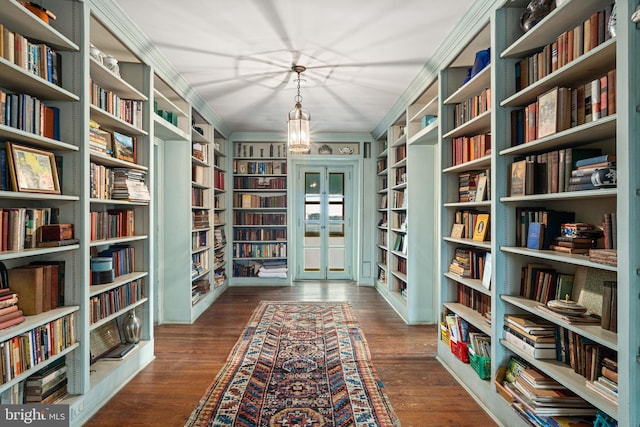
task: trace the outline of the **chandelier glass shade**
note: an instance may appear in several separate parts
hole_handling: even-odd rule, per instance
[[[302,66],[298,66],[294,65],[292,69],[298,74],[297,81],[297,94],[295,98],[296,103],[294,109],[290,111],[287,117],[288,127],[288,136],[287,140],[288,150],[293,153],[310,153],[310,113],[302,109],[302,97],[300,94],[300,83],[301,81],[300,74],[307,69]]]

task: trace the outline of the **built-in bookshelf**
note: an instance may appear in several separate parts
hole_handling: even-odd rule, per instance
[[[89,139],[85,146],[88,161],[85,165],[87,204],[92,220],[82,232],[86,250],[84,265],[90,274],[85,282],[90,284],[84,301],[83,320],[88,326],[87,340],[90,347],[87,352],[88,395],[71,400],[72,407],[81,408],[93,399],[113,393],[111,378],[129,378],[153,359],[154,351],[153,331],[154,315],[152,306],[154,277],[153,256],[154,240],[153,193],[154,183],[151,171],[153,146],[151,136],[153,132],[151,115],[153,78],[150,66],[140,61],[109,29],[95,14],[91,13],[88,21],[90,51],[87,56],[89,81],[86,85],[86,97],[89,113],[83,128]],[[118,361],[100,359],[105,346],[103,331],[115,324],[121,331],[128,316],[133,311],[141,322],[140,341],[126,358]],[[111,277],[105,277],[102,263],[106,257],[114,270]],[[83,418],[82,409],[74,409],[72,418]]]
[[[491,172],[491,122],[492,118],[491,99],[491,76],[493,63],[471,72],[478,49],[485,50],[491,46],[490,24],[486,21],[484,26],[478,29],[469,48],[462,50],[449,68],[443,69],[440,90],[442,137],[440,155],[440,168],[441,172],[440,191],[441,211],[440,216],[440,272],[438,276],[440,300],[440,323],[446,328],[452,318],[469,326],[470,330],[488,337],[489,342],[493,341],[491,327],[487,320],[491,313],[492,290],[489,280],[482,281],[484,269],[489,267],[486,261],[491,259],[491,201],[488,189]],[[491,384],[488,375],[481,377],[468,362],[466,342],[456,342],[454,335],[441,332],[441,338],[438,343],[438,358],[450,369],[468,372],[464,374],[468,382],[480,388]],[[483,177],[483,190],[478,191]]]
[[[432,258],[436,256],[434,225],[437,213],[436,207],[433,202],[436,196],[435,185],[437,181],[436,165],[439,122],[438,117],[438,85],[436,79],[414,98],[412,103],[387,131],[386,140],[378,143],[380,150],[377,160],[378,243],[377,248],[378,277],[375,284],[379,292],[405,321],[410,324],[429,323],[436,315],[435,289],[436,267],[423,264],[420,259]],[[420,183],[434,183],[434,185],[410,185],[413,180]]]
[[[487,9],[487,24],[459,46],[451,66],[441,71],[441,127],[441,218],[440,303],[443,326],[438,347],[438,359],[502,425],[525,425],[526,409],[517,410],[519,397],[502,384],[505,368],[515,359],[549,377],[579,397],[594,415],[613,418],[621,425],[638,425],[639,415],[631,402],[638,400],[638,358],[637,237],[620,236],[637,218],[630,206],[637,204],[635,163],[638,155],[631,140],[637,132],[637,108],[627,95],[637,89],[637,81],[630,77],[638,69],[630,49],[638,46],[639,31],[629,17],[636,7],[629,2],[617,3],[616,35],[608,34],[607,24],[612,2],[564,1],[526,33],[519,25],[524,4],[506,4],[494,10]],[[504,315],[528,316],[552,325],[558,349],[550,359],[504,329],[509,325]],[[490,376],[468,363],[463,347],[453,344],[445,321],[453,319],[491,339]],[[587,324],[545,309],[547,299],[559,298],[559,285],[568,283],[574,283],[569,296],[603,319]],[[562,228],[554,222],[591,224],[604,231],[602,238],[595,234],[596,250],[586,254],[573,240],[571,248],[563,250],[557,238],[573,228]],[[582,188],[575,186],[587,165],[580,169],[576,159],[603,156],[604,168],[626,178],[616,183],[590,179]],[[614,360],[620,373],[615,392],[597,391],[603,355]],[[484,88],[489,88],[487,112],[481,110],[465,119],[454,106],[479,94],[482,101]],[[474,52],[491,47],[491,63],[465,83],[467,67],[473,67]],[[477,149],[459,151],[454,142],[457,138],[490,134],[490,145],[477,152],[479,138],[461,142]],[[477,224],[485,218],[491,227],[484,239],[477,238]],[[564,349],[569,340],[580,344],[572,357]],[[538,244],[536,236],[537,222],[544,224]],[[552,110],[545,107],[554,96],[559,101]],[[622,320],[628,329],[616,329],[615,324]],[[584,360],[594,358],[595,366],[586,367]],[[610,304],[607,295],[612,295],[617,304]],[[608,258],[595,258],[599,253],[607,253]],[[470,261],[469,272],[460,266]],[[587,44],[584,28],[591,32]],[[568,110],[566,123],[560,120]],[[585,282],[590,294],[581,288]]]
[[[287,153],[286,144],[281,142],[257,142],[233,141],[233,194],[231,198],[233,209],[233,222],[232,226],[233,240],[231,251],[233,260],[232,278],[237,284],[249,278],[254,284],[256,277],[267,283],[284,283],[288,278],[287,267],[288,252],[287,189]]]
[[[388,291],[389,269],[388,261],[389,257],[389,196],[389,173],[388,144],[386,137],[377,141],[378,153],[376,163],[377,216],[377,234],[376,263],[377,267],[376,286],[382,293]]]
[[[76,232],[75,238],[84,231],[86,210],[80,198],[83,193],[82,181],[73,178],[85,170],[82,159],[85,148],[82,130],[76,126],[60,126],[71,121],[82,112],[83,82],[61,73],[81,63],[81,41],[71,20],[79,14],[69,3],[61,4],[58,13],[69,15],[69,20],[63,20],[54,28],[43,23],[17,1],[3,1],[0,8],[0,24],[4,29],[3,37],[27,42],[41,53],[39,61],[30,60],[27,67],[19,60],[26,51],[6,45],[0,60],[0,110],[5,111],[7,105],[24,105],[26,110],[43,118],[43,124],[26,121],[27,113],[0,117],[0,153],[2,168],[0,203],[6,238],[0,249],[0,262],[13,282],[4,283],[11,290],[4,293],[2,322],[4,326],[0,331],[0,356],[4,374],[0,380],[0,403],[5,404],[20,404],[25,395],[20,392],[25,380],[38,371],[64,358],[69,368],[67,389],[60,390],[62,394],[87,392],[84,382],[89,375],[88,361],[84,356],[88,349],[88,322],[84,321],[80,308],[85,303],[86,293],[82,279],[87,277],[80,242],[75,240],[64,246],[43,246],[44,239],[35,231],[41,225],[62,223],[72,224]],[[22,350],[31,339],[55,329],[77,332],[54,348],[32,350],[25,354]],[[17,162],[16,175],[12,180],[8,162],[19,157],[34,160],[44,160],[47,170],[38,174],[47,180],[27,181],[30,168]],[[28,304],[28,299],[16,294],[29,289],[36,277],[43,281],[43,289],[54,298],[34,300],[34,304]],[[44,69],[40,65],[48,60],[57,65],[42,73],[34,73],[32,69]],[[19,270],[33,272],[27,279]],[[62,165],[61,173],[55,173],[56,166]]]
[[[226,204],[227,196],[227,184],[226,180],[227,170],[227,158],[226,154],[227,146],[227,139],[223,137],[217,130],[214,134],[214,142],[213,146],[214,154],[214,189],[213,212],[214,246],[213,277],[213,285],[215,289],[227,285],[227,238],[226,234],[227,224],[226,220],[227,214]]]
[[[164,181],[165,192],[163,213],[165,226],[172,237],[170,244],[164,246],[164,259],[172,262],[165,262],[162,318],[165,323],[191,323],[210,306],[224,288],[215,284],[215,272],[219,267],[215,253],[217,248],[215,220],[220,217],[216,207],[224,197],[218,197],[224,193],[224,170],[215,165],[223,163],[222,151],[225,145],[216,148],[215,137],[222,138],[210,123],[194,108],[190,108],[190,126],[188,140],[164,141],[164,171],[171,171],[172,179]],[[224,234],[224,226],[216,228]]]

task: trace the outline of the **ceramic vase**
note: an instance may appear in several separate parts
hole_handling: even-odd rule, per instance
[[[135,310],[131,310],[128,315],[125,319],[123,325],[123,329],[126,341],[129,343],[137,343],[140,341],[141,325],[141,321],[137,315],[136,316]]]

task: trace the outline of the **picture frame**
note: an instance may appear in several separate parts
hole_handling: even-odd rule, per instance
[[[114,157],[120,160],[136,163],[136,141],[135,137],[127,135],[114,131],[112,140],[113,146]]]
[[[465,228],[464,224],[453,224],[451,233],[451,237],[454,238],[459,239],[463,238],[464,232],[464,228]]]
[[[473,234],[472,240],[482,242],[485,240],[489,226],[489,214],[478,214]]]
[[[10,176],[13,190],[17,192],[60,194],[60,185],[55,155],[51,152],[9,142],[7,142],[6,147],[8,155]]]
[[[519,160],[521,161],[516,161],[511,164],[511,171],[510,194],[511,197],[526,196],[526,160]]]

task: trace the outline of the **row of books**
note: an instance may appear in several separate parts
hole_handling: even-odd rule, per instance
[[[90,197],[101,199],[116,199],[147,203],[150,201],[150,194],[145,182],[146,172],[138,169],[122,168],[113,168],[93,162],[90,162]]]
[[[406,166],[402,166],[400,167],[396,167],[394,168],[395,172],[394,171],[395,179],[394,181],[396,186],[407,182],[407,171]]]
[[[201,185],[209,185],[208,175],[207,174],[210,169],[206,167],[198,165],[192,165],[192,169],[191,180],[194,183]]]
[[[234,174],[287,174],[287,165],[286,161],[256,161],[234,160],[233,163],[233,170]]]
[[[18,294],[18,307],[24,316],[36,315],[56,308],[65,304],[64,303],[65,269],[65,261],[35,261],[30,264],[15,267],[7,270],[7,276],[10,290]]]
[[[453,138],[452,143],[452,166],[459,165],[471,161],[482,158],[489,155],[491,151],[491,134],[489,133],[472,136],[465,136]]]
[[[219,170],[215,169],[213,173],[214,175],[214,188],[215,188],[219,190],[224,190],[225,188],[225,176],[226,172]]]
[[[490,169],[484,170],[477,170],[460,173],[458,176],[458,202],[478,202],[486,200],[490,200]]]
[[[224,268],[216,269],[214,273],[214,288],[217,288],[223,285],[227,277],[226,272]]]
[[[25,208],[0,208],[0,251],[20,251],[25,249],[46,246],[42,236],[42,231],[43,227],[58,223],[59,212],[58,208]]]
[[[559,273],[548,264],[533,263],[529,263],[521,269],[520,295],[528,299],[540,302],[544,304],[551,300],[558,299],[564,299],[568,295],[570,300],[573,294],[574,274]]]
[[[249,228],[242,228],[240,229],[234,229],[233,232],[234,240],[239,241],[248,240],[252,241],[259,240],[279,240],[286,241],[286,228],[272,229],[267,229],[259,228],[255,229]]]
[[[282,177],[242,177],[238,176],[233,178],[234,185],[234,189],[238,190],[239,189],[245,190],[246,189],[287,189],[287,182],[286,178]]]
[[[214,246],[215,248],[219,248],[227,244],[225,232],[223,228],[216,228],[214,232]]]
[[[191,192],[192,193],[191,198],[191,204],[192,206],[201,207],[205,207],[205,203],[206,197],[208,194],[208,190],[207,190],[200,188],[192,187]]]
[[[208,231],[206,230],[204,231],[195,231],[191,233],[192,237],[191,239],[192,241],[192,250],[195,250],[199,248],[203,248],[208,246]]]
[[[287,245],[285,241],[280,243],[234,243],[233,248],[233,258],[267,258],[271,257],[278,258],[283,258],[287,256]]]
[[[272,195],[263,195],[244,193],[233,193],[233,206],[239,208],[265,208],[278,207],[283,208],[287,206],[287,198],[286,194]]]
[[[234,217],[234,225],[248,225],[252,226],[257,225],[277,225],[286,226],[286,213],[260,213],[248,212],[234,211],[233,215]]]
[[[395,163],[399,162],[403,160],[407,157],[407,149],[406,144],[403,144],[395,148],[394,153],[395,151]]]
[[[75,331],[75,312],[67,315],[44,324],[0,343],[0,364],[2,383],[7,383],[24,372],[35,367],[61,352],[76,343]]]
[[[99,294],[90,298],[89,311],[89,316],[90,324],[95,323],[115,313],[124,309],[145,297],[144,280],[141,278],[125,284],[114,289]]]
[[[143,102],[138,100],[126,99],[122,99],[115,92],[102,88],[90,78],[90,85],[89,102],[93,105],[103,110],[117,118],[126,122],[137,128],[141,127],[143,123]]]
[[[605,356],[602,360],[602,367],[599,376],[595,379],[586,383],[587,387],[613,403],[618,404],[618,367],[617,360]]]
[[[111,245],[106,249],[92,253],[92,256],[112,258],[112,264],[114,271],[114,276],[117,277],[132,273],[136,271],[136,247],[125,244],[118,244],[116,245]]]
[[[396,272],[406,275],[407,273],[407,260],[404,258],[396,258],[395,262],[396,264]]]
[[[617,266],[617,249],[590,249],[588,255],[591,262],[599,263],[612,266]]]
[[[603,239],[604,249],[617,250],[617,212],[608,212],[603,215],[602,227],[603,233]]]
[[[254,277],[258,277],[258,272],[262,265],[258,262],[251,261],[249,262],[241,262],[233,261],[233,277],[242,277],[247,278]]]
[[[460,103],[455,104],[454,109],[454,127],[456,128],[480,115],[490,110],[491,108],[491,88],[484,88],[479,94],[475,95]]]
[[[408,239],[406,234],[404,233],[399,233],[395,235],[395,240],[392,249],[394,251],[403,254],[407,255],[408,243]]]
[[[519,91],[563,67],[611,38],[610,34],[606,27],[612,12],[613,2],[604,9],[594,13],[587,19],[573,28],[562,33],[554,41],[543,47],[541,51],[535,53],[521,60],[515,64],[515,89]]]
[[[454,217],[454,223],[452,227],[451,238],[458,238],[471,239],[483,241],[489,230],[483,229],[484,234],[478,235],[478,239],[474,238],[476,230],[480,221],[485,221],[488,226],[489,214],[471,209],[466,209],[462,210],[456,210]]]
[[[105,211],[90,211],[90,239],[93,241],[114,238],[135,236],[135,213],[134,209],[109,209]]]
[[[30,95],[26,94],[11,93],[0,88],[0,125],[5,125],[31,133],[56,140],[60,140],[60,112],[58,108],[46,105],[39,99]]]
[[[192,278],[196,277],[209,270],[209,257],[207,252],[198,252],[191,255],[192,261]]]
[[[457,285],[457,301],[462,304],[478,312],[483,316],[491,312],[491,297],[488,295],[477,290],[459,283]]]
[[[387,170],[387,158],[385,157],[377,160],[376,165],[376,173],[380,173]]]
[[[12,31],[0,23],[0,56],[10,62],[22,68],[28,72],[56,85],[61,86],[61,59],[59,53],[46,44],[40,43],[36,40],[31,40],[22,34]]]
[[[207,228],[210,226],[209,217],[209,212],[206,210],[193,210],[192,213],[192,229],[196,230],[199,229]]]
[[[474,279],[482,279],[484,274],[485,260],[487,252],[482,250],[460,247],[455,249],[454,255],[448,268],[449,272],[456,274],[461,277],[468,277]]]
[[[210,290],[211,285],[209,279],[202,279],[192,282],[192,305],[194,305],[204,297]]]
[[[511,144],[514,146],[533,141],[567,129],[597,120],[616,113],[616,95],[615,91],[616,71],[611,69],[607,74],[574,88],[557,87],[539,96],[537,100],[521,108],[516,109],[511,111]]]
[[[520,358],[512,356],[507,363],[504,380],[501,385],[513,402],[512,406],[521,417],[530,425],[543,426],[561,425],[559,420],[555,420],[554,417],[560,417],[571,425],[584,425],[593,425],[594,417],[597,413],[597,409],[570,390],[549,376],[536,369]]]

